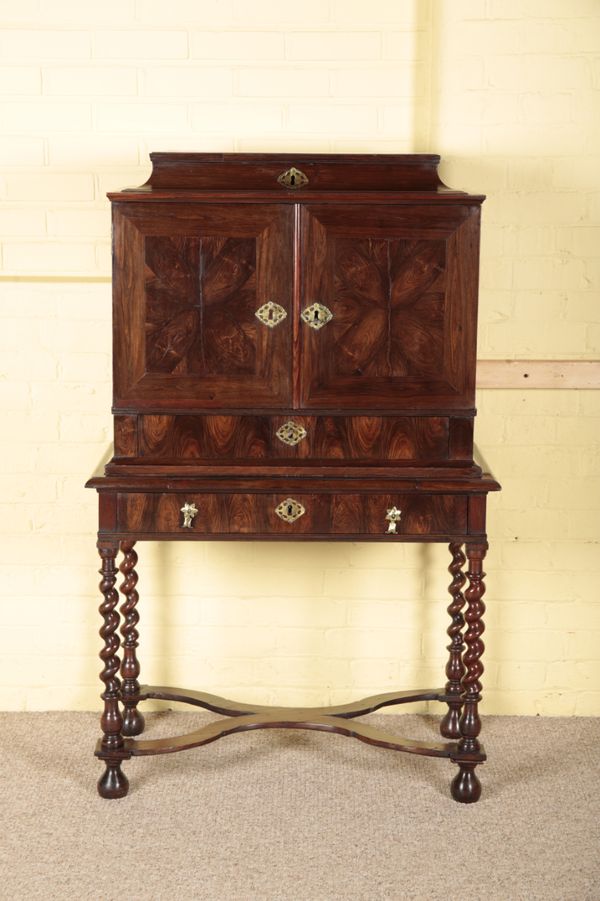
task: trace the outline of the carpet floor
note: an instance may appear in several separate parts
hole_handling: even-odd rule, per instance
[[[478,805],[458,805],[449,797],[449,781],[457,769],[452,763],[372,748],[344,737],[311,732],[269,730],[232,736],[208,746],[179,754],[131,760],[123,766],[132,784],[128,798],[108,802],[97,797],[95,783],[102,769],[91,753],[98,734],[97,715],[83,713],[0,713],[0,899],[151,900],[245,901],[498,901],[600,901],[600,718],[547,718],[485,717],[483,728],[489,761],[479,768],[484,792]],[[185,732],[215,718],[212,714],[168,711],[147,715],[147,737]],[[438,731],[435,719],[423,716],[370,716],[367,721],[411,738],[434,739]]]

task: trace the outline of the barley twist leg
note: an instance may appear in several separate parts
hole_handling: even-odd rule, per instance
[[[440,725],[441,736],[452,739],[459,739],[461,735],[459,723],[462,707],[462,680],[466,670],[463,661],[463,651],[465,647],[463,640],[463,631],[465,620],[462,611],[465,604],[465,598],[462,590],[466,580],[463,570],[466,559],[462,549],[462,545],[458,543],[450,543],[449,548],[452,557],[452,561],[448,568],[452,578],[448,591],[452,597],[452,601],[447,610],[452,622],[446,631],[451,641],[447,648],[449,652],[449,657],[445,672],[448,680],[445,687],[445,692],[450,698],[448,702],[448,710]]]
[[[145,724],[144,718],[137,708],[137,696],[140,688],[138,680],[140,666],[136,652],[139,641],[139,635],[137,628],[139,617],[137,606],[139,595],[136,589],[138,577],[135,567],[138,559],[134,546],[135,541],[122,541],[121,550],[124,556],[120,566],[120,571],[124,579],[120,587],[121,592],[126,598],[121,607],[123,622],[121,629],[123,656],[121,667],[121,698],[123,705],[123,721],[122,734],[129,737],[142,734]]]
[[[99,609],[104,622],[99,634],[105,643],[99,655],[104,665],[100,678],[104,685],[104,690],[101,695],[104,702],[104,708],[101,718],[101,726],[103,733],[101,744],[101,756],[107,768],[98,783],[98,793],[105,798],[118,798],[127,795],[129,784],[121,769],[122,755],[118,753],[124,743],[122,732],[123,721],[119,705],[119,658],[117,654],[119,647],[119,640],[117,632],[119,624],[119,613],[117,608],[119,597],[115,587],[117,572],[115,561],[119,545],[109,543],[99,544],[98,548],[102,563],[100,573],[102,577],[99,587],[104,599]]]
[[[481,722],[478,711],[478,704],[481,698],[483,665],[481,659],[484,649],[484,644],[481,638],[484,631],[484,624],[482,619],[485,609],[483,598],[485,591],[483,563],[487,549],[487,543],[467,543],[466,549],[468,562],[468,570],[467,575],[469,582],[465,595],[468,606],[465,616],[467,629],[464,639],[467,647],[463,660],[466,670],[463,680],[463,711],[460,720],[460,729],[461,737],[457,747],[460,754],[467,755],[481,751],[478,739],[481,728]],[[458,758],[457,762],[459,766],[459,772],[452,783],[451,789],[454,799],[463,803],[473,803],[479,799],[481,792],[481,785],[475,773],[477,762]]]

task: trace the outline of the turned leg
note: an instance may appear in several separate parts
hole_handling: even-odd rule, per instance
[[[121,667],[121,699],[123,706],[123,724],[121,732],[124,736],[136,736],[143,732],[145,723],[143,715],[137,709],[137,696],[140,688],[138,680],[140,668],[136,653],[138,645],[139,634],[136,627],[139,621],[139,615],[136,608],[139,598],[136,588],[138,577],[135,568],[138,558],[134,549],[135,541],[123,541],[120,546],[124,556],[120,566],[120,571],[124,578],[120,588],[125,600],[121,608],[123,623],[121,628],[123,656]]]
[[[467,647],[463,659],[466,670],[463,680],[463,711],[459,722],[461,738],[458,744],[458,751],[466,756],[481,751],[478,738],[481,728],[478,706],[481,697],[483,665],[481,659],[484,649],[484,645],[481,639],[484,629],[482,618],[485,611],[483,596],[485,592],[483,562],[487,549],[487,542],[467,543],[466,549],[468,562],[467,576],[469,583],[465,595],[468,606],[465,616],[467,629],[464,639]],[[481,785],[475,773],[477,762],[467,760],[457,760],[459,772],[452,782],[451,789],[454,800],[464,803],[477,802],[481,793]]]
[[[119,640],[117,632],[119,625],[119,613],[117,608],[119,597],[115,584],[118,571],[115,562],[119,546],[115,543],[99,543],[98,547],[102,565],[99,571],[103,577],[99,586],[104,598],[99,609],[104,621],[100,634],[105,644],[99,656],[105,665],[99,677],[104,684],[104,690],[101,695],[104,702],[104,709],[101,719],[101,726],[103,733],[99,755],[106,765],[105,773],[98,782],[98,793],[105,798],[118,798],[126,795],[129,787],[128,781],[121,769],[121,762],[123,754],[119,752],[124,743],[122,732],[123,721],[119,706],[119,659],[117,655]]]
[[[452,576],[452,580],[448,590],[453,600],[447,610],[452,622],[446,631],[451,640],[447,648],[449,652],[449,657],[445,672],[448,680],[445,687],[445,693],[449,696],[447,712],[440,724],[440,731],[442,736],[452,739],[457,739],[461,737],[459,722],[462,708],[462,681],[465,671],[462,655],[465,647],[462,633],[465,623],[462,611],[465,604],[465,598],[462,590],[467,578],[462,571],[466,560],[460,543],[450,543],[449,548],[452,557],[452,561],[448,569]]]

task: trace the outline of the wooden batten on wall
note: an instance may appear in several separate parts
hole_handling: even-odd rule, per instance
[[[477,388],[494,389],[600,389],[600,361],[522,360],[479,360],[477,366]]]

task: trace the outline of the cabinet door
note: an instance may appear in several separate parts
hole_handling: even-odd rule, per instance
[[[114,291],[115,407],[167,409],[258,407],[290,401],[293,256],[292,209],[283,205],[178,203],[146,201],[114,204]],[[266,322],[255,315],[261,307],[274,303],[281,319],[277,324],[272,305],[265,310]]]
[[[301,351],[300,404],[306,408],[403,409],[443,410],[473,407],[474,387],[479,226],[479,205],[442,202],[438,203],[370,206],[306,205],[302,213],[302,307],[308,322],[301,322]]]

